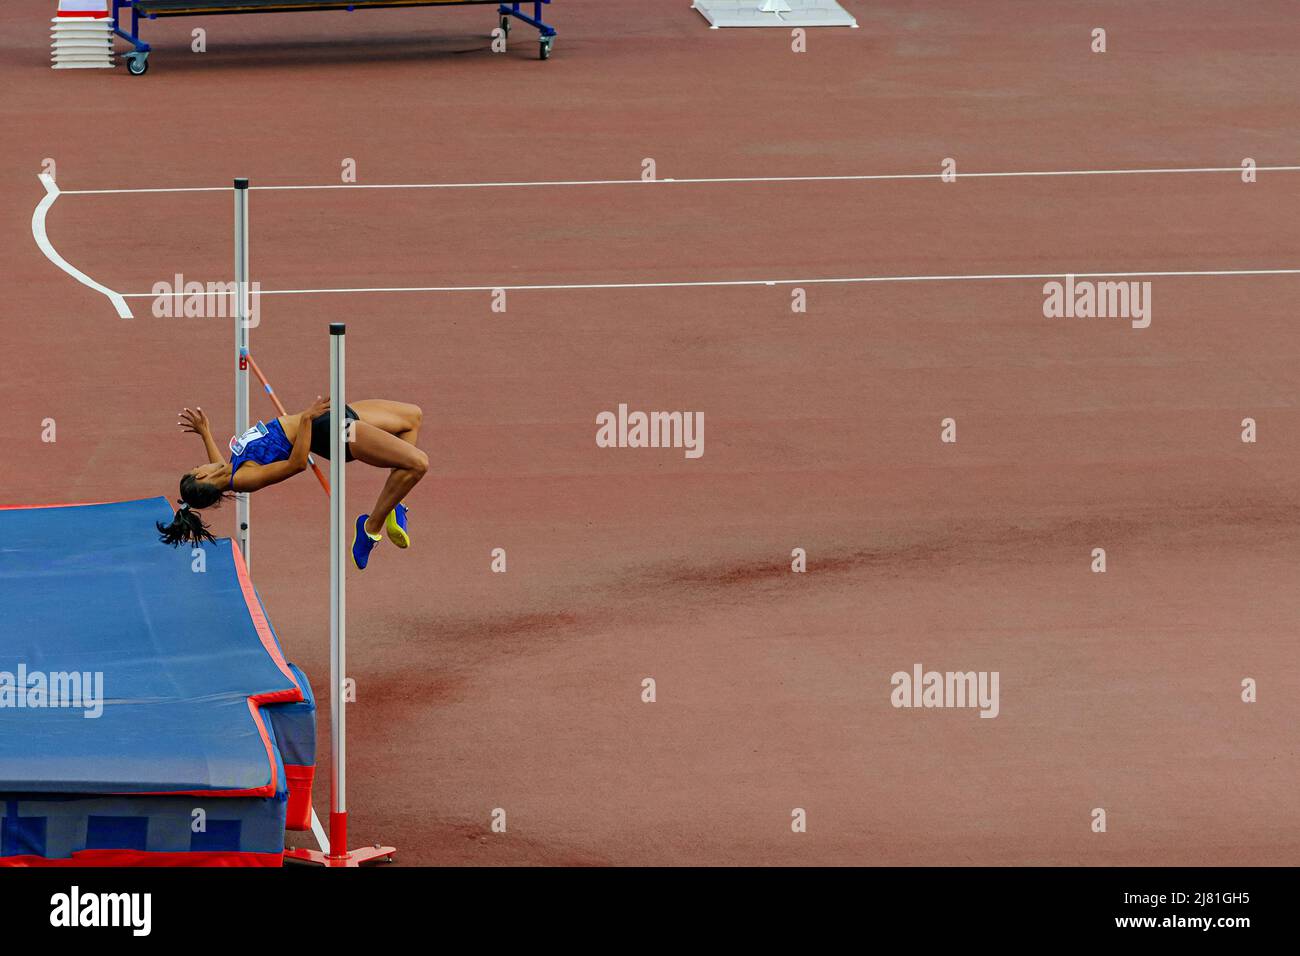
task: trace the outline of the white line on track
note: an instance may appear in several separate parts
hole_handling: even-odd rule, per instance
[[[46,190],[46,194],[34,211],[31,223],[32,234],[39,248],[52,263],[82,284],[106,296],[113,304],[120,318],[133,318],[132,313],[121,294],[97,282],[70,264],[55,250],[46,233],[46,215],[60,195],[60,191],[52,177],[47,174],[40,174],[39,177]]]
[[[1002,273],[933,275],[834,277],[722,280],[688,280],[647,282],[320,288],[261,290],[260,295],[279,295],[478,292],[491,291],[546,291],[690,288],[925,282],[1061,279],[1067,273]],[[450,189],[628,185],[832,182],[942,179],[944,173],[915,173],[824,176],[790,176],[590,180],[388,184],[356,184],[253,186],[256,190],[277,191],[369,189]],[[134,189],[60,190],[49,176],[41,175],[47,194],[33,215],[32,230],[38,244],[49,259],[80,282],[109,297],[121,317],[131,318],[127,298],[157,298],[155,293],[120,294],[92,280],[65,261],[45,238],[45,214],[59,195],[125,195],[162,193],[227,192],[229,187],[167,187]],[[1240,174],[1243,167],[1181,167],[1165,168],[981,172],[956,174],[959,179],[1230,173]],[[1178,270],[1135,272],[1072,272],[1078,278],[1128,278],[1296,275],[1300,269],[1271,268],[1235,270]],[[1259,172],[1300,172],[1299,165],[1254,167]]]
[[[943,173],[906,173],[900,174],[684,178],[579,180],[559,181],[523,181],[369,184],[269,185],[249,187],[258,191],[424,189],[450,189],[605,186],[683,184],[762,184],[816,182],[923,180],[942,179]],[[1187,174],[1242,173],[1243,167],[1208,167],[984,172],[960,172],[953,175],[958,179]],[[231,187],[177,187],[66,190],[63,195],[109,195],[174,193],[229,192]],[[1300,172],[1300,165],[1255,166],[1257,172]]]
[[[645,282],[450,286],[368,287],[319,288],[260,290],[261,296],[278,295],[490,292],[499,290],[520,291],[608,290],[719,287],[794,286],[806,285],[1011,280],[1042,280],[1063,279],[1068,275],[1081,278],[1233,277],[1238,276],[1275,276],[1300,275],[1300,267],[1233,270],[1191,270],[975,274],[839,277],[721,280],[696,280]],[[157,293],[129,293],[125,298],[158,298]]]

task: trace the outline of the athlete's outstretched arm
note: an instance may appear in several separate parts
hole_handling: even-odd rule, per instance
[[[219,464],[225,461],[212,436],[208,418],[201,408],[196,406],[196,412],[186,408],[178,415],[181,419],[177,424],[186,432],[199,435],[203,441],[208,459],[210,464]]]

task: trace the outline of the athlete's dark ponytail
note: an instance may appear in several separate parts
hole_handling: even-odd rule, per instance
[[[215,538],[196,510],[219,504],[226,496],[218,485],[196,480],[193,475],[185,474],[180,481],[181,507],[177,510],[171,523],[166,525],[161,522],[155,522],[161,541],[174,547],[186,542],[197,545],[205,541],[214,542]]]
[[[176,547],[187,541],[196,546],[204,541],[214,542],[215,538],[196,511],[191,509],[188,504],[183,504],[176,512],[172,521],[168,526],[160,522],[155,522],[162,542]]]

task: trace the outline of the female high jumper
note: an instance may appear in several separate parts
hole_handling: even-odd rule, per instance
[[[249,493],[285,480],[307,469],[309,453],[328,459],[330,451],[330,399],[320,397],[299,415],[285,415],[266,423],[260,422],[230,442],[231,460],[227,464],[213,439],[208,418],[201,408],[182,410],[178,424],[185,432],[196,434],[203,440],[209,463],[190,469],[180,480],[181,506],[170,525],[156,523],[163,542],[175,546],[188,541],[194,544],[215,539],[196,511],[217,505],[232,492]],[[356,459],[373,466],[391,469],[373,510],[356,518],[352,555],[358,569],[366,568],[371,551],[382,539],[382,529],[398,548],[410,547],[406,507],[402,500],[428,471],[428,456],[415,446],[422,421],[422,410],[416,405],[384,400],[363,400],[346,407],[346,419],[354,422],[346,451],[346,461]]]

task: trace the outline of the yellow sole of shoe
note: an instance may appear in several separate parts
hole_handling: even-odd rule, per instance
[[[389,516],[386,520],[386,530],[388,538],[394,545],[400,549],[405,549],[409,547],[411,542],[409,534],[398,525],[390,512]]]

